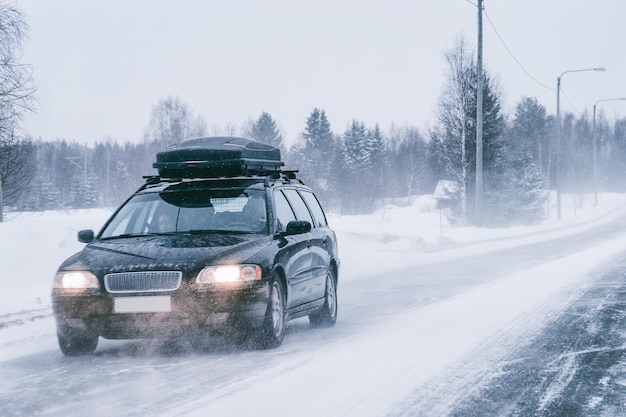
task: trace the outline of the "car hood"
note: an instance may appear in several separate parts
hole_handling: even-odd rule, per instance
[[[271,237],[265,235],[213,234],[199,235],[183,234],[160,235],[133,237],[115,239],[97,240],[89,244],[80,252],[69,258],[60,266],[59,270],[89,270],[99,276],[107,273],[149,270],[180,270],[190,272],[211,264],[236,263],[244,263],[272,242]]]

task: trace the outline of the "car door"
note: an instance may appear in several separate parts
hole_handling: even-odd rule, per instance
[[[326,277],[330,262],[334,249],[333,245],[334,239],[331,235],[325,214],[319,202],[313,192],[308,190],[300,189],[298,192],[305,202],[313,218],[313,223],[309,241],[311,242],[312,270],[315,282],[314,293],[315,298],[321,298],[325,296]]]
[[[293,210],[297,220],[310,222],[312,227],[310,232],[299,236],[304,244],[300,267],[294,289],[294,297],[297,304],[302,304],[320,299],[324,296],[325,290],[325,281],[327,268],[329,261],[327,252],[323,248],[323,244],[324,236],[320,233],[320,229],[315,226],[315,222],[307,205],[298,191],[294,188],[283,189],[284,194]]]
[[[298,235],[289,235],[279,242],[278,261],[284,266],[288,288],[287,307],[290,308],[303,304],[306,299],[306,291],[307,283],[310,279],[311,267],[311,262],[310,251],[308,247],[307,234],[302,234]],[[278,233],[286,231],[287,224],[291,221],[296,220],[296,216],[292,207],[282,190],[276,189],[273,197],[275,210],[276,232]]]

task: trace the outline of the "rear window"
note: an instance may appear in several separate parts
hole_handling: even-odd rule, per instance
[[[320,204],[315,195],[311,192],[305,191],[300,192],[306,202],[313,215],[314,219],[314,227],[327,227],[328,225],[326,217],[322,208]]]
[[[299,193],[294,189],[285,189],[284,192],[296,216],[296,220],[307,221],[314,225],[314,223],[310,213],[304,201],[301,197]]]
[[[282,232],[286,231],[287,224],[291,221],[296,220],[294,213],[289,203],[284,195],[282,191],[275,191],[274,196],[275,206],[276,212],[275,212],[277,232]]]

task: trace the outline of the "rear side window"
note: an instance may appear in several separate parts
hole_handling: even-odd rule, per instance
[[[310,213],[305,203],[299,194],[295,189],[287,189],[283,191],[289,202],[296,216],[296,219],[302,221],[307,221],[314,225],[314,223]]]
[[[327,227],[328,223],[322,208],[319,202],[315,196],[312,192],[304,191],[300,192],[306,202],[312,213],[314,218],[315,222],[314,226],[319,227]]]
[[[284,195],[281,191],[276,191],[274,194],[275,210],[276,210],[275,214],[277,221],[277,232],[282,232],[286,231],[287,224],[291,221],[296,220],[294,213],[289,203]]]

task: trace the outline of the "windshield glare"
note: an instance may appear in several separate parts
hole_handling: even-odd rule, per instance
[[[265,233],[267,229],[267,214],[265,196],[262,191],[245,189],[233,190],[203,190],[166,191],[136,195],[121,208],[101,232],[100,238],[110,238],[129,235],[136,236],[167,233],[204,231],[258,233]]]

